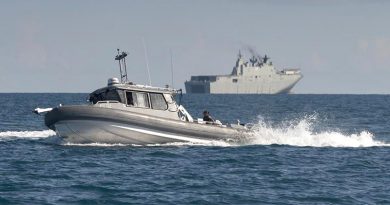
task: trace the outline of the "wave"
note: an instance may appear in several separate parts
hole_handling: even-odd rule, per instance
[[[333,131],[313,132],[313,124],[317,121],[315,116],[309,116],[299,121],[292,121],[288,123],[283,123],[284,126],[274,127],[261,120],[251,128],[252,132],[249,136],[243,138],[236,144],[243,145],[281,145],[317,147],[363,147],[386,146],[390,146],[390,144],[377,140],[376,140],[374,135],[368,131],[363,131],[359,133],[347,134],[337,131]]]
[[[54,131],[50,130],[44,130],[40,131],[8,131],[0,132],[0,140],[3,139],[21,138],[28,139],[36,139],[47,138],[53,136],[57,135],[56,134]]]

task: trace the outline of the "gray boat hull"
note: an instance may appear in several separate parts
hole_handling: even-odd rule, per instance
[[[223,127],[212,125],[207,125],[195,123],[162,118],[121,110],[84,105],[78,106],[64,106],[56,108],[49,112],[45,116],[45,124],[66,142],[75,143],[114,143],[143,145],[148,144],[160,144],[176,142],[190,142],[201,143],[216,140],[224,140],[228,141],[242,135],[242,131],[227,127]]]

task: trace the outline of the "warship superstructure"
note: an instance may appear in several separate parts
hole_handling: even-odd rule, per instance
[[[244,60],[240,52],[239,52],[237,61],[230,75],[217,75],[195,76],[191,76],[191,80],[185,82],[186,93],[216,93],[225,94],[279,94],[290,93],[295,84],[303,77],[299,69],[284,69],[279,71],[275,68],[267,55],[263,57],[258,56],[254,56],[247,61]]]

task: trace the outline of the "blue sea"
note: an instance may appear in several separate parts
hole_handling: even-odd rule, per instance
[[[233,142],[215,141],[204,144],[189,143],[153,144],[146,146],[141,146],[118,144],[64,144],[56,140],[55,133],[44,126],[43,117],[30,112],[37,107],[54,107],[59,105],[80,104],[86,103],[87,94],[58,94],[40,93],[38,94],[0,94],[0,204],[348,204],[390,204],[390,95],[200,95],[184,95],[181,102],[194,117],[200,117],[203,110],[207,109],[213,117],[225,123],[251,123],[254,131],[251,137]]]

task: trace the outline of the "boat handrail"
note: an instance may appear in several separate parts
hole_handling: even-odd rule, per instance
[[[110,103],[121,103],[119,101],[111,100],[106,100],[104,101],[97,101],[96,104]]]
[[[136,87],[138,88],[142,88],[154,90],[163,91],[178,92],[178,90],[177,89],[169,88],[156,87],[147,85],[134,84],[136,85],[131,85]]]

